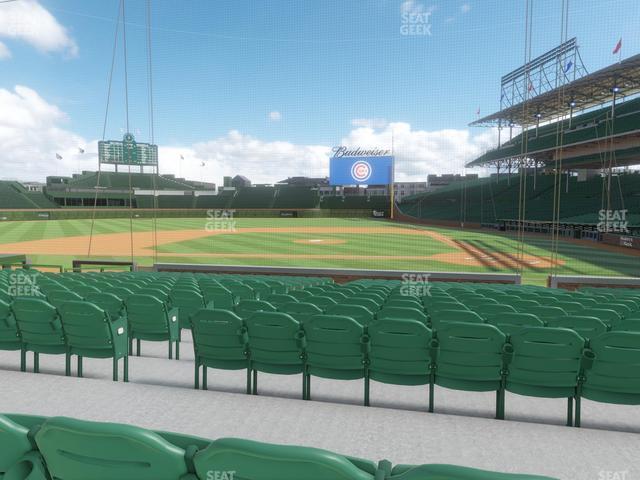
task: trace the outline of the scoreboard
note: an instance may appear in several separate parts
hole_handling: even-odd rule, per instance
[[[157,145],[136,142],[134,136],[130,133],[126,133],[121,141],[110,140],[106,141],[99,141],[98,146],[99,162],[105,164],[128,165],[138,165],[143,166],[147,165],[158,166],[158,149]]]

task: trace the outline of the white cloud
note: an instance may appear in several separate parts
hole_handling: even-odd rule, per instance
[[[462,173],[466,163],[476,158],[489,148],[497,144],[497,131],[490,130],[474,135],[467,129],[450,129],[431,131],[412,129],[411,124],[400,122],[388,124],[385,129],[360,128],[353,130],[341,141],[348,146],[359,146],[389,148],[393,145],[393,152],[396,158],[396,177],[397,181],[426,180],[427,174]]]
[[[281,113],[278,111],[271,111],[269,114],[269,119],[272,121],[280,121],[282,117]]]
[[[0,42],[0,60],[11,58],[11,53],[9,49],[4,43]]]
[[[47,175],[70,175],[86,170],[97,170],[97,139],[88,140],[65,128],[66,114],[28,87],[16,86],[14,90],[0,89],[0,161],[2,178],[43,181]],[[191,179],[220,183],[224,175],[244,174],[256,183],[272,183],[290,176],[327,176],[332,145],[305,145],[282,141],[265,141],[232,129],[226,134],[211,140],[183,146],[167,145],[159,147],[161,173],[171,173]],[[387,123],[376,128],[364,121],[355,126],[341,141],[342,145],[350,146],[391,148],[392,140],[396,159],[396,178],[401,181],[410,180],[425,180],[428,174],[461,173],[465,163],[475,158],[496,143],[497,131],[490,130],[475,134],[466,129],[459,130],[451,129],[432,131],[415,129],[403,122]],[[55,158],[56,152],[62,156],[61,161]],[[84,155],[79,152],[79,147],[85,150]]]
[[[465,3],[461,5],[460,10],[463,14],[465,14],[472,10],[470,9],[472,8],[470,3]]]
[[[53,15],[35,0],[21,0],[0,5],[0,37],[27,42],[42,52],[59,52],[71,57],[78,55],[78,47],[76,43],[70,36],[66,28],[59,23]]]
[[[435,6],[430,6],[428,7],[421,3],[415,0],[405,0],[401,5],[401,14],[406,15],[412,16],[416,16],[425,13],[432,12],[435,10]]]
[[[363,127],[367,128],[380,129],[386,127],[388,123],[386,119],[380,118],[359,118],[351,120],[351,125],[355,127]]]

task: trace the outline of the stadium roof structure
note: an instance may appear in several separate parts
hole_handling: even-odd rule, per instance
[[[470,126],[521,126],[525,127],[534,125],[541,120],[558,118],[573,111],[586,110],[611,101],[615,88],[616,98],[624,97],[640,93],[640,53],[597,71],[534,96],[470,123]]]

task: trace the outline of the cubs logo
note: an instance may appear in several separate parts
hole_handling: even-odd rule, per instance
[[[372,173],[372,169],[370,163],[361,160],[354,163],[351,168],[351,175],[353,179],[359,182],[364,182],[369,179]]]

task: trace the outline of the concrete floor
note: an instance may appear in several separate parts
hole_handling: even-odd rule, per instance
[[[611,478],[640,479],[640,408],[610,405],[587,401],[583,402],[583,429],[565,427],[566,400],[539,399],[507,394],[507,421],[493,420],[495,393],[472,393],[436,388],[436,414],[426,413],[427,387],[405,387],[372,383],[370,408],[362,407],[363,381],[339,381],[312,378],[312,402],[301,401],[301,377],[259,374],[259,396],[244,395],[246,377],[244,371],[209,371],[209,391],[193,390],[193,349],[188,333],[181,344],[181,360],[167,360],[166,344],[143,342],[143,356],[130,358],[130,384],[111,382],[111,360],[84,359],[84,378],[64,377],[64,356],[41,355],[41,374],[19,373],[19,352],[0,351],[0,412],[35,414],[49,416],[63,415],[92,420],[128,423],[148,428],[186,433],[211,438],[234,436],[275,443],[306,445],[373,460],[388,459],[395,464],[449,463],[497,471],[542,474],[564,479],[589,479]]]

